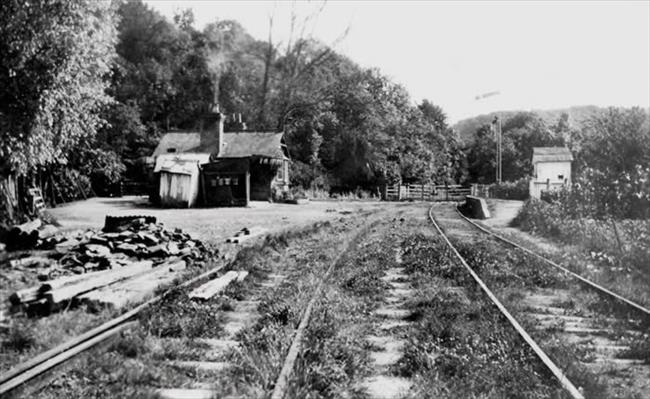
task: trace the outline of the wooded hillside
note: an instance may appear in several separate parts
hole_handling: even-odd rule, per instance
[[[120,180],[143,181],[146,175],[142,159],[151,153],[161,134],[172,129],[197,129],[203,115],[217,103],[227,116],[226,131],[237,127],[232,116],[240,114],[251,131],[284,131],[293,161],[292,181],[298,186],[328,190],[373,189],[387,182],[453,182],[463,179],[463,156],[452,130],[448,127],[443,110],[427,101],[416,106],[404,88],[375,69],[365,69],[335,51],[338,42],[325,44],[307,35],[313,16],[293,19],[292,37],[285,43],[277,43],[270,33],[267,40],[255,40],[237,21],[219,20],[197,30],[190,10],[180,11],[171,22],[141,1],[96,2],[88,0],[73,4],[60,0],[33,7],[17,0],[0,5],[2,67],[0,71],[2,104],[1,115],[3,172],[26,176],[26,184],[42,185],[49,201],[62,202],[92,191],[102,195],[111,184]],[[65,190],[73,182],[83,190]]]

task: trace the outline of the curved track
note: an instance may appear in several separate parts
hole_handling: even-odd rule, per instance
[[[564,272],[597,291],[628,305],[647,316],[650,316],[650,310],[647,308],[612,291],[554,262],[537,253],[514,242],[482,226],[465,216],[456,207],[456,212],[467,222],[479,230],[501,241],[510,245],[519,250],[536,257],[548,264]]]
[[[517,332],[526,342],[549,370],[573,398],[585,398],[582,394],[566,376],[563,372],[550,358],[524,329],[519,323],[492,292],[482,280],[476,272],[472,269],[454,246],[440,227],[433,216],[433,205],[429,211],[429,217],[434,226],[443,239],[461,263],[467,270],[480,287],[490,299],[492,302],[507,319]]]

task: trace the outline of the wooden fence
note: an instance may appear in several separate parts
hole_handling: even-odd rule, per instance
[[[410,184],[406,185],[398,185],[386,186],[384,190],[384,199],[390,201],[409,200],[432,201],[463,201],[467,195],[471,194],[470,188],[465,188],[459,185],[448,185],[416,184]]]

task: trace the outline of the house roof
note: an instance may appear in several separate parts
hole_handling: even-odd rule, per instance
[[[254,156],[283,159],[289,158],[282,132],[224,132],[223,137],[223,145],[218,158],[230,158]],[[217,138],[213,135],[208,135],[197,132],[174,132],[163,135],[153,155],[167,154],[169,149],[173,148],[175,153],[202,153],[213,154],[219,152],[217,148]]]
[[[532,163],[545,162],[567,162],[573,161],[573,157],[569,149],[565,147],[534,147],[533,150]]]
[[[189,153],[185,153],[181,154],[162,154],[156,158],[154,173],[161,172],[165,172],[177,174],[186,174],[191,175],[197,171],[198,165],[209,162],[209,154]]]
[[[200,145],[201,143],[201,134],[198,132],[171,132],[163,135],[160,140],[153,154],[154,157],[160,155],[169,153],[168,150],[173,149],[172,153],[177,153],[186,152],[191,149]]]

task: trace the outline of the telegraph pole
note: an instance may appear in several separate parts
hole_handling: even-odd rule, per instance
[[[496,166],[495,175],[497,183],[501,183],[502,179],[502,129],[501,119],[495,114],[492,124],[492,129],[495,133],[496,151]],[[475,97],[475,100],[481,100],[490,97],[495,96],[501,93],[498,91],[493,91]]]
[[[492,129],[495,133],[496,151],[496,182],[501,184],[502,178],[502,128],[501,119],[497,116],[495,116],[492,123]]]

